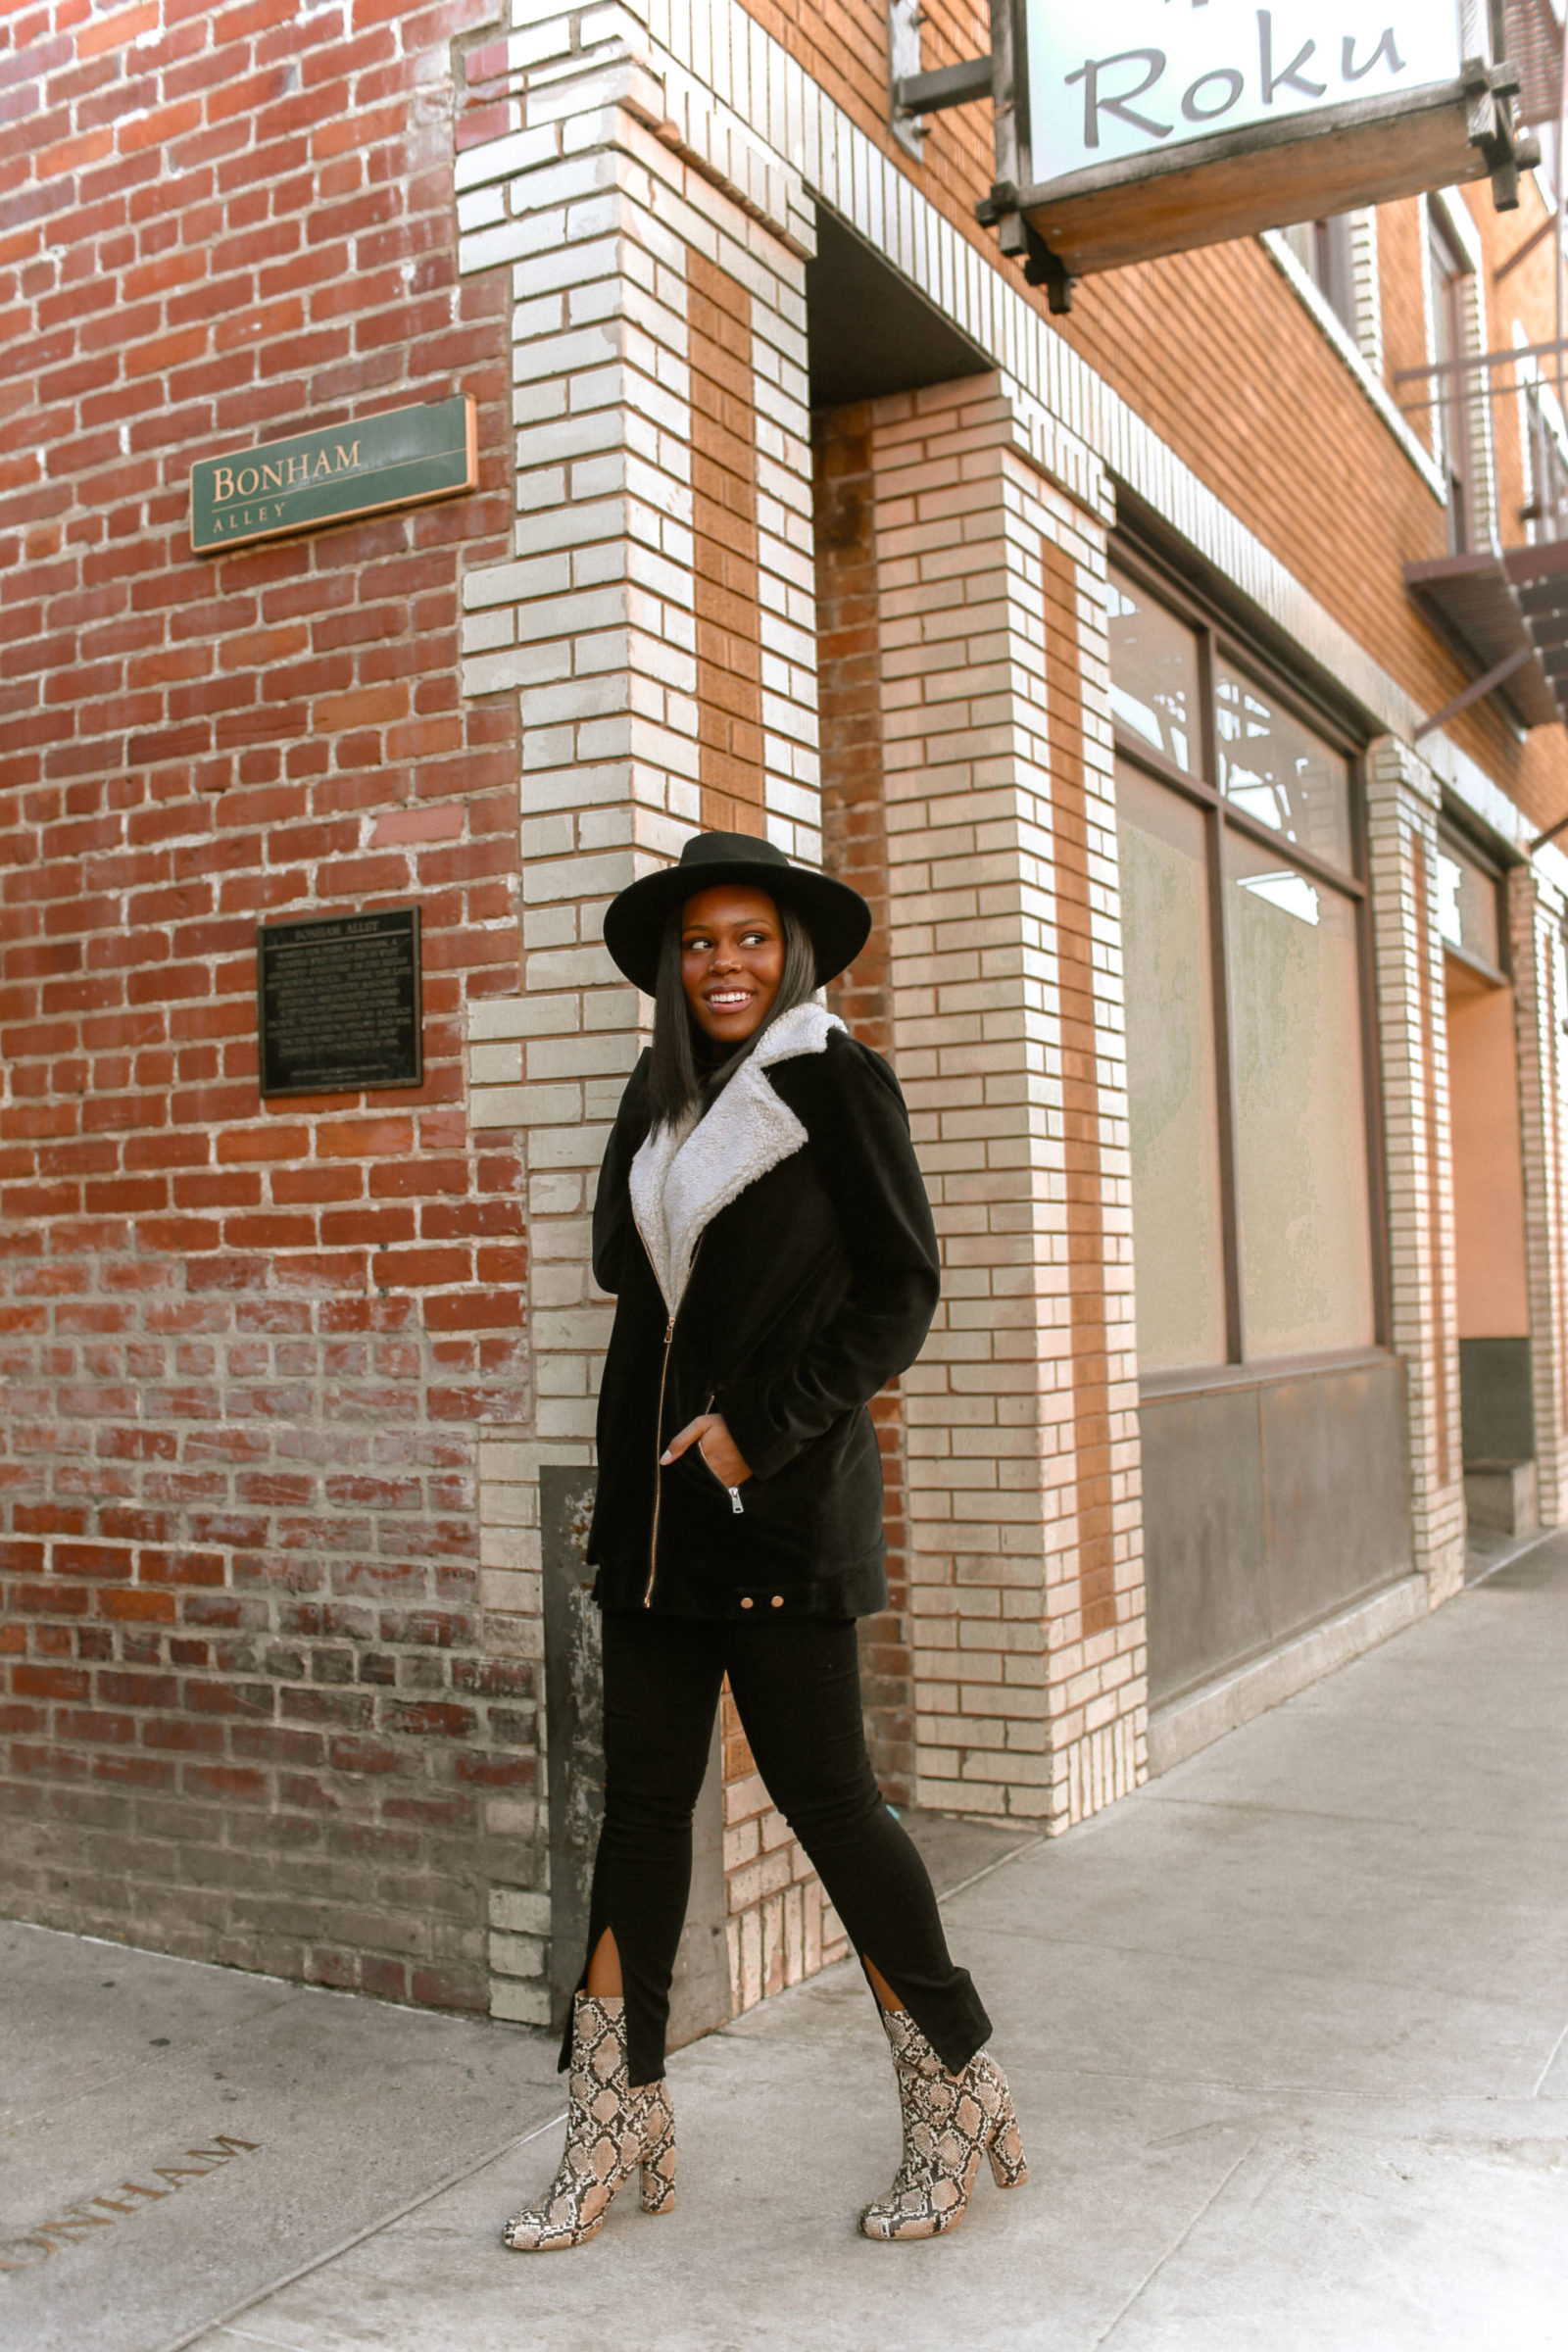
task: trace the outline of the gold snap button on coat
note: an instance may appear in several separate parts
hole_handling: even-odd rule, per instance
[[[771,1605],[774,1609],[782,1607],[783,1603],[783,1596],[776,1594],[772,1596]]]
[[[749,1596],[743,1596],[740,1605],[745,1609],[751,1609],[754,1605],[753,1599]]]

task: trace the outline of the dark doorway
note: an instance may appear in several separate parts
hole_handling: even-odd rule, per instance
[[[950,322],[886,260],[828,210],[817,207],[818,250],[807,268],[809,396],[812,409],[834,408],[990,371],[993,363]]]
[[[894,1048],[887,946],[890,906],[882,760],[881,624],[875,534],[872,401],[991,373],[993,364],[877,251],[830,211],[817,207],[817,252],[807,268],[809,400],[812,416],[823,846],[826,868],[859,889],[874,908],[874,943],[835,987],[832,1005],[863,1042],[890,1055]],[[860,1626],[868,1742],[884,1791],[902,1805],[913,1795],[915,1773],[912,1643],[906,1529],[902,1393],[894,1389],[875,1400],[886,1486],[889,1607]]]

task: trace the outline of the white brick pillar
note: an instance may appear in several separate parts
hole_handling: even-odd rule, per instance
[[[1375,745],[1366,760],[1370,885],[1382,1076],[1392,1343],[1406,1364],[1413,1563],[1427,1577],[1433,1606],[1450,1596],[1463,1582],[1465,1545],[1452,1161],[1443,943],[1438,920],[1438,780],[1409,747],[1390,737]]]
[[[1560,894],[1532,867],[1518,866],[1509,876],[1509,919],[1516,1013],[1538,1495],[1542,1526],[1551,1528],[1568,1520],[1568,1238],[1565,1234],[1564,1022],[1567,1018],[1561,947],[1564,907]]]
[[[1077,504],[1035,464],[1017,399],[1000,378],[977,378],[873,408],[872,437],[896,1054],[942,1237],[945,1294],[930,1343],[905,1383],[918,1797],[929,1805],[1067,1826],[1132,1787],[1145,1769],[1146,1687],[1124,1032],[1104,612],[1105,492]]]
[[[526,1427],[488,1431],[481,1449],[481,1540],[486,1606],[511,1616],[514,1646],[543,1656],[539,1480],[544,1465],[591,1465],[599,1370],[612,1310],[591,1286],[589,1232],[593,1183],[619,1092],[646,1036],[647,1005],[614,970],[602,944],[602,910],[618,889],[666,860],[699,824],[754,830],[810,862],[820,858],[804,267],[814,224],[798,176],[683,82],[634,8],[566,12],[520,1],[510,37],[483,53],[490,88],[505,88],[511,128],[461,155],[457,172],[464,270],[508,269],[513,281],[516,520],[513,561],[466,576],[465,691],[517,696],[521,722],[522,991],[473,1005],[468,1026],[471,1120],[522,1131],[527,1189],[533,1417]],[[837,1930],[802,1858],[737,1759],[728,1793],[732,1974],[738,2006],[836,1950]],[[495,1890],[494,2007],[506,2016],[535,2018],[545,2005],[538,1889]]]

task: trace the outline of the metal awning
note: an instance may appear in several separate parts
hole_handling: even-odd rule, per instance
[[[1493,690],[1522,727],[1531,728],[1568,717],[1568,541],[1495,552],[1456,555],[1406,564],[1405,578],[1409,594],[1481,680],[1503,670]]]
[[[1502,560],[1540,663],[1550,688],[1558,715],[1568,717],[1568,541],[1556,540],[1506,551]]]

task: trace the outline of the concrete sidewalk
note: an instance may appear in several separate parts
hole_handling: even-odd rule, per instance
[[[1196,1758],[1081,1831],[997,1866],[947,1904],[954,1941],[984,1986],[1022,2116],[1034,2180],[1005,2199],[984,2178],[961,2232],[926,2246],[875,2248],[854,2234],[855,2210],[889,2178],[898,2145],[890,2069],[858,1976],[840,1968],[674,2058],[681,2138],[680,2209],[656,2225],[625,2194],[594,2246],[555,2259],[510,2256],[496,2239],[503,2216],[545,2183],[558,2154],[561,2091],[543,2039],[11,1927],[0,1929],[0,2261],[31,2264],[0,2274],[0,2341],[20,2352],[560,2352],[1027,2346],[1068,2352],[1543,2352],[1568,2343],[1568,1539],[1557,1537],[1366,1658]],[[123,2207],[56,2234],[54,2255],[27,2254],[32,2231],[95,2196]]]

